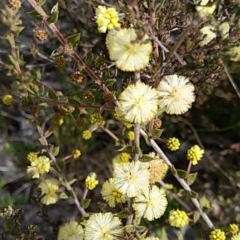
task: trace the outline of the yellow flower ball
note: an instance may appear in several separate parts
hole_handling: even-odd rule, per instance
[[[176,137],[172,137],[168,139],[166,143],[168,149],[172,151],[174,151],[178,150],[180,146],[180,142],[179,139],[175,138]]]
[[[134,131],[128,131],[126,134],[126,136],[128,140],[133,141],[135,137],[135,135]]]
[[[204,153],[204,150],[199,147],[198,145],[194,145],[194,146],[190,148],[187,152],[187,159],[192,162],[193,165],[195,165],[199,162],[197,161],[200,161]]]
[[[115,8],[107,8],[104,6],[98,6],[96,10],[96,24],[97,22],[99,32],[104,33],[107,31],[120,26],[119,22],[119,18],[118,13]]]
[[[92,136],[92,132],[89,130],[85,130],[84,132],[83,130],[82,137],[84,140],[89,140]]]
[[[100,115],[102,114],[96,113],[94,113],[90,115],[90,120],[91,124],[98,126],[100,126],[104,125],[104,118]]]
[[[228,229],[231,234],[233,234],[233,235],[238,233],[239,232],[239,228],[237,224],[232,223],[231,225],[230,223]]]
[[[215,229],[213,230],[212,230],[209,236],[209,239],[212,240],[225,240],[226,238],[225,233],[219,229]]]
[[[90,173],[87,177],[85,181],[85,187],[90,190],[93,190],[98,184],[98,180],[96,178],[96,173],[92,172],[93,173]]]
[[[81,156],[81,154],[80,150],[76,149],[74,151],[73,149],[72,155],[74,159],[76,159]]]
[[[188,225],[189,222],[189,218],[187,214],[186,213],[186,212],[178,210],[171,210],[169,216],[168,220],[170,225],[173,227],[177,227],[178,228],[183,227],[187,225]]]
[[[35,161],[37,158],[37,153],[35,152],[29,152],[27,156],[27,159],[31,162]]]
[[[13,100],[13,96],[8,94],[4,96],[3,96],[2,100],[3,104],[7,105],[8,106],[12,104]]]

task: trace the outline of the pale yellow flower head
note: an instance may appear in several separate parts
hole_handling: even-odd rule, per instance
[[[140,191],[134,199],[133,208],[138,216],[141,217],[145,218],[150,221],[160,218],[164,213],[166,209],[167,205],[167,201],[166,196],[164,190],[158,188],[157,186],[153,185],[152,187],[147,190],[144,190]]]
[[[107,31],[120,26],[119,22],[119,18],[118,13],[115,8],[107,8],[104,6],[98,6],[96,10],[96,20],[98,27],[99,32],[104,33]]]
[[[235,62],[239,62],[240,60],[240,46],[238,46],[230,48],[228,52],[227,53],[229,56],[231,61]]]
[[[203,35],[203,41],[202,39],[199,43],[199,47],[200,45],[201,47],[208,44],[209,43],[215,38],[216,38],[217,35],[216,34],[214,31],[214,27],[211,25],[207,25],[209,26],[204,26],[204,27],[200,29],[200,31]]]
[[[43,180],[39,185],[38,188],[40,188],[43,196],[41,199],[41,202],[46,205],[54,204],[58,201],[59,195],[58,193],[59,189],[59,182],[55,179],[45,179],[47,180]]]
[[[148,122],[155,117],[156,114],[158,109],[158,93],[155,89],[148,85],[139,81],[135,84],[130,84],[119,96],[119,105],[118,109],[124,114],[124,118],[128,121],[136,123],[146,123]]]
[[[49,172],[50,168],[50,159],[48,157],[44,156],[39,156],[41,157],[38,157],[34,160],[32,161],[30,167],[29,165],[27,169],[27,173],[28,173],[32,174],[32,178],[38,178],[42,175]]]
[[[112,240],[117,239],[117,236],[122,236],[123,233],[122,224],[119,218],[114,216],[112,213],[108,212],[109,213],[99,213],[91,215],[89,219],[86,224],[85,231],[85,240]]]
[[[231,239],[232,240],[240,240],[240,233],[233,235]]]
[[[161,109],[165,109],[166,113],[171,114],[183,114],[188,111],[195,99],[194,88],[193,84],[189,82],[189,79],[183,76],[179,76],[175,74],[174,75],[170,75],[166,76],[162,79],[157,87],[158,92],[160,99],[160,107]]]
[[[152,184],[156,182],[158,182],[163,179],[166,174],[168,170],[168,166],[164,161],[163,159],[159,158],[160,157],[153,152],[150,152],[150,153],[143,156],[144,157],[149,159],[150,161],[141,163],[145,164],[149,171],[150,175],[150,183]]]
[[[103,198],[108,204],[108,205],[113,208],[117,205],[115,204],[124,203],[125,203],[127,198],[126,199],[126,194],[121,193],[116,187],[114,182],[113,178],[111,178],[109,179],[103,183],[102,187],[101,194]]]
[[[72,221],[67,223],[61,227],[60,228],[58,234],[57,240],[83,240],[83,229],[81,225],[77,222],[76,221]]]
[[[223,38],[224,39],[228,37],[229,37],[230,26],[228,21],[226,21],[222,23],[219,25],[219,31],[220,31]]]
[[[217,6],[215,2],[214,4],[214,1],[210,1],[210,2],[209,4],[209,0],[198,0],[197,4],[199,4],[196,7],[196,11],[198,12],[201,17],[207,17],[212,15],[215,11]]]
[[[135,197],[139,193],[141,189],[147,189],[149,186],[149,180],[150,174],[148,170],[142,163],[138,162],[131,162],[120,166],[120,165],[115,168],[113,174],[114,182],[116,187],[121,193],[125,194],[129,197]]]
[[[142,39],[138,39],[138,36],[136,32],[132,27],[128,29],[121,29],[118,31],[114,30],[109,32],[106,38],[106,45],[109,52],[110,59],[116,62],[116,66],[123,71],[137,71],[141,70],[146,67],[149,62],[150,56],[152,52],[152,44],[148,40],[149,36],[145,34]]]

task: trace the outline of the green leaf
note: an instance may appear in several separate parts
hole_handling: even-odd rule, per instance
[[[56,23],[58,19],[59,14],[58,3],[56,3],[51,10],[51,14],[47,20],[49,23]]]
[[[37,1],[40,6],[43,6],[45,4],[46,0],[39,0]]]
[[[53,130],[48,130],[44,133],[44,137],[47,138],[53,134]]]
[[[164,129],[155,128],[154,130],[153,128],[152,135],[156,137],[160,137],[162,134],[164,130]]]
[[[136,226],[136,229],[138,233],[141,233],[145,231],[146,229],[146,227],[144,226]]]
[[[36,20],[40,21],[44,18],[35,10],[34,10],[30,12],[27,12],[27,14]]]
[[[68,199],[70,197],[64,192],[62,192],[59,196],[60,199]]]
[[[131,225],[127,225],[123,227],[124,232],[129,233],[127,234],[131,234],[133,231],[135,227],[136,226]]]
[[[147,10],[148,8],[148,4],[145,0],[143,3],[143,5]]]
[[[195,212],[193,216],[193,222],[196,223],[200,217],[200,213],[199,212]]]
[[[90,49],[87,53],[85,60],[85,64],[88,65],[90,65],[92,63],[93,59],[92,49]],[[80,41],[80,36],[79,39]]]
[[[91,201],[91,199],[83,199],[82,198],[81,203],[82,208],[86,209],[89,205]]]
[[[15,26],[13,30],[15,34],[15,36],[18,36],[21,31],[22,33],[22,30],[26,27],[19,26]]]
[[[75,47],[79,44],[80,38],[80,33],[76,33],[76,34],[71,35],[67,37],[67,41],[70,47],[74,48]]]
[[[65,54],[65,49],[61,47],[60,48],[53,50],[50,56],[50,58],[54,59],[55,58],[62,56]]]
[[[126,219],[128,217],[129,213],[129,211],[125,209],[126,210],[121,211],[117,213],[117,216],[122,219]]]
[[[56,157],[59,153],[59,151],[60,147],[58,145],[56,148],[55,146],[52,150],[52,154]]]
[[[171,172],[175,175],[177,175],[177,171],[175,167],[173,166],[170,167]]]
[[[180,178],[185,179],[187,175],[187,172],[183,170],[178,169],[177,172],[177,174]]]
[[[38,139],[42,146],[45,146],[45,141],[42,137]]]
[[[205,209],[209,209],[210,208],[210,204],[209,200],[205,197],[205,195],[201,198],[199,199],[201,200],[199,200],[201,208]]]
[[[148,155],[143,155],[140,160],[142,162],[149,162],[155,159],[157,159]]]
[[[193,184],[195,182],[197,175],[197,173],[190,173],[192,174],[188,174],[186,177],[186,180],[189,186]]]
[[[14,58],[13,59],[12,55],[8,55],[10,61],[14,66],[18,65],[18,61]]]
[[[0,177],[0,190],[4,185],[4,178]]]
[[[190,192],[191,198],[197,198],[198,197],[198,193],[194,191],[192,191]]]
[[[161,236],[160,240],[168,240],[168,236],[165,228],[162,228],[161,235]]]
[[[49,105],[48,103],[41,103],[37,106],[39,106],[47,108]]]
[[[69,185],[71,185],[77,181],[77,179],[75,178],[71,179],[73,180],[68,181]]]

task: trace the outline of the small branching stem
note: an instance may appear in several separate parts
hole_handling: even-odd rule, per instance
[[[212,222],[206,213],[204,212],[203,211],[197,198],[191,198],[191,200],[197,209],[203,219],[209,228],[213,228],[214,226]],[[156,143],[153,139],[151,139],[149,140],[150,144],[153,148],[165,162],[169,167],[174,167],[173,165],[161,149]],[[192,190],[185,180],[181,178],[176,174],[173,173],[174,176],[181,185],[185,191],[186,191],[191,195]],[[142,136],[147,137],[147,135],[141,128],[140,132]]]
[[[97,76],[84,62],[79,56],[69,45],[67,41],[58,29],[54,23],[48,23],[48,27],[51,29],[54,34],[58,39],[66,51],[75,61],[76,62],[81,63],[83,68],[87,73],[95,82],[95,83],[101,87],[104,92],[109,92],[108,88],[107,88]],[[28,0],[28,1],[35,10],[41,15],[43,19],[48,19],[49,16],[48,16],[40,5],[34,0]]]
[[[87,214],[83,208],[82,208],[80,203],[76,195],[76,194],[71,186],[68,181],[66,177],[62,171],[61,170],[54,155],[53,155],[51,151],[48,151],[48,154],[50,158],[55,165],[57,169],[64,181],[66,189],[70,192],[72,197],[74,200],[75,204],[77,207],[79,211],[83,217],[87,216]],[[37,129],[41,139],[42,140],[44,145],[47,146],[49,145],[47,139],[44,135],[44,133],[42,129],[39,125],[38,122],[35,117],[34,117],[36,125],[37,125]],[[32,113],[33,116],[36,114]]]

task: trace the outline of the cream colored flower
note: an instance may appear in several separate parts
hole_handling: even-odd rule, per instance
[[[226,21],[222,23],[219,25],[219,31],[220,31],[223,38],[224,39],[228,37],[229,37],[230,25],[229,25],[228,21]]]
[[[115,204],[124,203],[126,202],[126,194],[121,193],[116,187],[114,182],[113,178],[110,178],[110,179],[104,182],[102,186],[101,194],[104,200],[108,203],[110,207],[114,208],[117,205]]]
[[[43,181],[39,184],[38,188],[40,188],[43,196],[41,199],[41,202],[46,205],[54,204],[58,201],[59,195],[58,193],[59,189],[59,182],[55,179],[48,179]]]
[[[215,38],[216,38],[217,35],[216,34],[214,31],[214,27],[210,25],[206,26],[204,26],[204,27],[200,29],[200,31],[203,35],[203,40],[199,42],[199,46],[201,46],[201,47],[208,44],[210,42]]]
[[[41,174],[42,175],[49,172],[50,168],[50,159],[48,157],[44,156],[40,156],[35,159],[35,160],[31,162],[31,166],[28,166],[27,171],[27,173],[29,173],[33,175],[32,178],[39,178]]]
[[[71,221],[62,226],[59,230],[57,239],[60,240],[83,240],[83,229],[81,225],[77,222],[75,221]]]
[[[150,221],[160,218],[164,213],[166,209],[167,205],[167,201],[166,196],[164,190],[158,188],[157,186],[153,185],[152,187],[147,190],[144,190],[140,191],[134,199],[133,208],[138,216],[145,218]]]
[[[142,163],[138,162],[131,162],[120,166],[120,165],[115,168],[113,173],[115,186],[121,192],[125,194],[129,197],[134,197],[138,194],[141,189],[147,189],[149,186],[149,179],[150,175],[148,170]]]
[[[128,121],[136,123],[144,123],[148,122],[152,119],[153,119],[157,112],[158,108],[158,93],[155,89],[148,85],[139,81],[135,84],[131,84],[120,94],[119,99],[119,105],[118,109],[124,114],[124,118]]]
[[[240,240],[240,233],[237,234],[232,236],[231,240]]]
[[[240,46],[238,46],[230,48],[228,52],[226,53],[230,56],[230,60],[234,62],[239,62],[240,60]]]
[[[149,37],[145,34],[142,39],[139,40],[136,31],[132,28],[127,29],[121,29],[118,31],[114,30],[109,32],[106,38],[106,45],[109,52],[110,59],[116,62],[116,66],[123,71],[138,71],[146,67],[149,62],[150,56],[152,52],[152,44],[148,41]]]
[[[160,98],[160,107],[161,109],[165,109],[166,113],[171,114],[183,114],[188,111],[195,99],[194,88],[193,84],[190,83],[188,78],[174,74],[175,75],[169,75],[164,77],[159,84],[157,88]]]
[[[109,212],[110,213],[99,213],[91,215],[89,219],[86,224],[85,231],[85,240],[111,240],[118,239],[118,236],[121,236],[123,233],[122,224],[119,218],[114,216],[113,214]]]
[[[209,0],[198,0],[197,4],[199,4],[196,7],[196,11],[198,12],[201,17],[207,17],[212,15],[216,9],[217,6],[212,0],[209,6]]]
[[[163,179],[166,174],[168,169],[168,165],[165,163],[163,159],[159,158],[160,157],[153,152],[148,153],[150,154],[143,155],[143,159],[146,159],[150,161],[144,162],[143,160],[142,164],[145,164],[149,171],[150,175],[150,183],[152,184],[156,182],[158,182]]]

